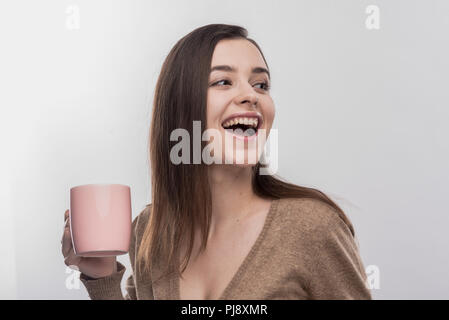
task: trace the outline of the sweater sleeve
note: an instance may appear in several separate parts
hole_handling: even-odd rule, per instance
[[[311,274],[308,286],[310,299],[323,300],[372,300],[371,294],[366,284],[366,275],[356,242],[347,224],[341,219],[336,211],[333,211],[315,231],[314,229],[313,242],[311,245],[310,272]]]
[[[86,288],[88,292],[89,296],[92,300],[127,300],[136,299],[136,294],[134,282],[133,275],[130,275],[126,281],[126,293],[124,298],[121,290],[121,282],[124,273],[126,269],[124,265],[117,261],[117,272],[109,276],[96,279],[88,277],[84,274],[80,273],[80,279]]]
[[[89,277],[81,272],[80,276],[80,280],[86,288],[90,298],[93,300],[137,300],[135,281],[134,280],[134,275],[132,274],[127,278],[125,286],[126,291],[125,296],[122,295],[121,282],[124,273],[126,269],[124,265],[117,261],[117,271],[111,275],[97,279]],[[136,227],[139,216],[132,221],[132,231],[129,252],[130,261],[133,271],[135,270],[136,234]]]

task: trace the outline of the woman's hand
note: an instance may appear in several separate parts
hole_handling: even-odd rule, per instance
[[[86,257],[76,256],[73,249],[72,242],[69,217],[69,210],[66,210],[64,215],[65,221],[63,236],[61,241],[62,247],[62,252],[65,264],[73,269],[80,271],[83,274],[91,278],[100,278],[105,277],[117,272],[116,257]]]

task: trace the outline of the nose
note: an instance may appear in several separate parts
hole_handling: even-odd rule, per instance
[[[257,107],[258,100],[257,96],[253,93],[250,93],[243,96],[238,97],[236,101],[237,106],[238,105],[249,104],[250,107]]]
[[[235,97],[235,104],[239,106],[244,106],[244,104],[248,104],[250,108],[258,108],[257,103],[259,102],[259,98],[257,97],[257,93],[252,85],[244,80],[242,80],[238,87],[239,87],[240,91],[240,94]]]

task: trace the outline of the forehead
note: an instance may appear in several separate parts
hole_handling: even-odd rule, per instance
[[[233,65],[239,68],[248,69],[255,66],[260,66],[267,67],[260,52],[256,46],[248,40],[242,39],[226,39],[218,42],[214,50],[211,63],[211,67],[217,65]]]

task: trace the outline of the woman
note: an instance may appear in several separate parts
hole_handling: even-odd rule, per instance
[[[71,246],[69,225],[63,238],[63,252],[66,264],[77,267],[81,272],[81,279],[92,299],[371,299],[362,262],[354,238],[353,226],[340,208],[328,197],[318,190],[289,184],[271,175],[260,174],[263,167],[259,160],[263,146],[250,143],[270,132],[275,113],[274,103],[270,95],[270,74],[265,58],[255,41],[248,38],[246,29],[233,25],[213,24],[196,29],[178,41],[165,60],[156,87],[150,136],[150,150],[152,173],[152,202],[132,221],[133,234],[129,253],[133,274],[126,280],[126,296],[122,296],[120,285],[125,267],[114,258],[83,258],[74,256]],[[194,124],[200,124],[201,132],[208,131],[215,133],[210,140],[195,139]],[[191,138],[183,150],[179,150],[179,132]],[[196,150],[204,151],[210,141],[212,146],[209,150],[211,162],[204,161],[204,152],[194,154]],[[97,272],[105,265],[110,267],[106,275]],[[256,151],[256,161],[250,161],[249,153]],[[243,151],[244,161],[237,161]]]

